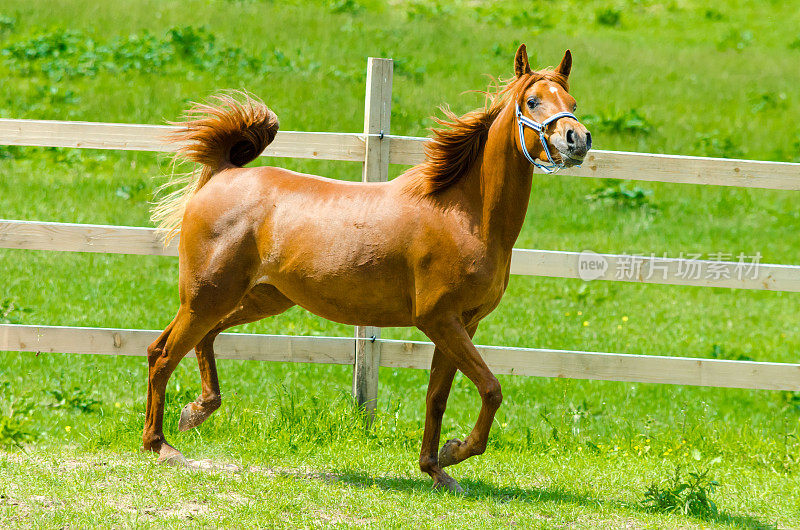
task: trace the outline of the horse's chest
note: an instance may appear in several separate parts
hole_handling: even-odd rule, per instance
[[[485,316],[497,306],[505,291],[508,281],[508,266],[505,259],[488,254],[484,254],[479,258],[474,258],[466,263],[459,272],[460,278],[456,280],[458,290],[464,302],[475,314],[481,318]]]
[[[507,275],[499,275],[487,284],[483,292],[482,296],[478,296],[476,300],[477,304],[474,310],[475,315],[477,320],[482,319],[494,310],[500,302],[507,286]]]

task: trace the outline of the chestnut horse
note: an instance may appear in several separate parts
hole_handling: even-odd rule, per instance
[[[182,143],[178,154],[201,165],[187,186],[158,203],[153,215],[171,235],[179,231],[179,309],[176,316],[148,350],[149,376],[143,448],[158,453],[161,461],[186,463],[181,454],[166,442],[162,429],[166,384],[176,365],[194,347],[202,380],[201,395],[182,409],[179,426],[183,431],[198,426],[222,404],[213,349],[214,338],[224,329],[282,313],[294,305],[339,323],[367,326],[417,326],[434,344],[419,468],[431,476],[435,486],[460,491],[459,484],[442,469],[484,452],[494,416],[502,400],[500,385],[471,341],[479,322],[498,305],[508,283],[512,248],[523,224],[532,186],[533,163],[548,170],[580,163],[591,146],[591,136],[573,115],[576,100],[567,92],[572,58],[568,50],[556,70],[531,71],[524,44],[515,56],[515,77],[488,97],[486,107],[458,117],[448,111],[426,148],[426,161],[386,183],[351,183],[269,167],[241,168],[260,154],[276,135],[279,120],[265,105],[244,94],[216,96],[215,105],[195,105],[174,138]],[[438,452],[442,419],[454,375],[459,369],[477,386],[482,404],[475,427],[464,440],[448,440]]]

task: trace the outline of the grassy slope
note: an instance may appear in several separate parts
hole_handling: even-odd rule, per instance
[[[219,88],[244,87],[264,97],[279,114],[284,130],[359,131],[366,56],[397,58],[391,130],[399,134],[423,134],[434,105],[447,101],[459,112],[479,105],[479,97],[461,91],[484,87],[483,73],[507,75],[516,41],[528,42],[534,64],[555,64],[566,46],[576,55],[572,85],[582,115],[616,117],[633,109],[650,123],[650,133],[617,131],[610,123],[593,130],[598,148],[788,160],[798,157],[800,102],[796,98],[800,50],[792,49],[800,16],[777,2],[764,6],[732,1],[724,9],[709,2],[640,2],[624,6],[620,27],[601,26],[594,19],[606,3],[561,3],[543,18],[521,18],[522,4],[493,9],[443,2],[437,8],[368,6],[360,11],[252,2],[142,2],[124,11],[97,3],[5,2],[0,47],[65,28],[78,29],[102,45],[114,37],[149,31],[160,40],[170,27],[206,25],[219,47],[232,47],[271,66],[268,73],[196,66],[184,58],[154,73],[101,71],[95,76],[54,77],[0,57],[0,117],[160,123],[179,114],[187,102]],[[373,433],[366,438],[341,397],[351,377],[347,368],[221,362],[226,406],[198,432],[178,435],[170,422],[171,438],[191,456],[217,456],[262,466],[310,466],[350,478],[334,482],[247,475],[253,500],[297,493],[297,498],[238,509],[217,495],[207,497],[212,509],[197,520],[215,517],[220,503],[229,522],[247,515],[262,523],[279,512],[288,524],[336,512],[331,503],[343,496],[344,524],[367,511],[374,523],[437,515],[457,506],[452,525],[484,520],[486,513],[521,517],[529,524],[569,523],[603,526],[625,519],[644,525],[693,524],[689,518],[645,515],[633,505],[649,482],[666,475],[676,463],[702,467],[721,455],[712,472],[725,485],[715,497],[732,524],[778,521],[785,526],[800,525],[797,501],[783,492],[797,490],[797,396],[792,394],[504,377],[505,401],[493,433],[490,453],[453,471],[475,494],[466,500],[431,499],[414,463],[421,433],[425,372],[382,370],[381,415]],[[792,295],[515,277],[501,306],[478,330],[478,343],[710,357],[715,346],[723,357],[795,362],[798,336]],[[539,178],[518,247],[619,252],[762,252],[764,262],[795,263],[797,213],[793,193],[648,184],[657,213],[593,205],[583,198],[601,183],[562,176]],[[161,328],[176,309],[175,262],[165,258],[59,254],[0,250],[1,300],[9,299],[33,311],[9,315],[25,323]],[[64,454],[74,450],[125,453],[136,447],[146,380],[141,360],[7,353],[0,367],[5,403],[56,403],[45,391],[64,389],[68,396],[101,400],[100,412],[82,413],[75,406],[39,407],[27,416],[27,429],[37,434],[35,447]],[[151,154],[12,148],[0,162],[0,218],[147,225],[147,204],[162,164]],[[24,498],[38,488],[65,497],[101,479],[102,471],[61,471],[78,482],[59,483],[40,459],[15,455],[0,476],[0,486]],[[149,481],[171,475],[123,456],[123,466],[111,475],[151,493],[126,492],[139,507],[178,502],[211,478],[191,476],[163,494],[152,492]],[[349,329],[293,309],[288,314],[243,329],[276,333],[346,335]],[[458,378],[446,419],[446,435],[462,436],[474,418],[477,397],[468,380]],[[176,372],[168,421],[199,387],[196,369],[187,361]],[[282,166],[353,180],[361,172],[355,164],[278,160]],[[32,511],[49,525],[64,517],[45,505]],[[413,330],[386,330],[387,337],[423,338]],[[37,477],[28,484],[18,480],[25,472]],[[392,492],[376,495],[371,482]]]

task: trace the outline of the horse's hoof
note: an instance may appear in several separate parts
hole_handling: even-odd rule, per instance
[[[180,451],[166,443],[163,442],[156,462],[175,467],[189,467],[189,463]]]
[[[179,422],[179,431],[186,431],[196,427],[203,423],[209,415],[201,410],[195,410],[196,404],[194,403],[189,403],[182,409]]]
[[[448,491],[455,494],[464,494],[463,488],[459,485],[457,481],[445,473],[441,473],[444,475],[434,482],[434,490],[443,490]]]
[[[463,442],[457,439],[450,439],[442,447],[438,455],[438,465],[443,468],[457,463],[461,461],[456,457],[455,452],[461,445]]]

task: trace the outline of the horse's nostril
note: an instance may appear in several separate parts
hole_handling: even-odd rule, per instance
[[[575,141],[575,135],[574,130],[570,129],[567,132],[566,136],[566,140],[569,145],[574,145]]]
[[[587,150],[592,148],[592,138],[590,133],[588,131],[586,134],[586,142]]]

